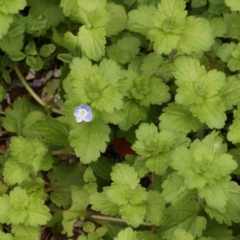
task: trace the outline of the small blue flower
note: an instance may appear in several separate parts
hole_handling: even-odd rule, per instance
[[[92,119],[92,111],[90,106],[88,105],[83,105],[79,106],[75,109],[73,113],[76,118],[76,121],[79,123],[83,121],[88,122],[90,122]]]

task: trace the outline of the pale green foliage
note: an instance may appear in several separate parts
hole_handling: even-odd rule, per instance
[[[171,167],[178,171],[179,175],[184,177],[184,183],[187,188],[192,189],[198,189],[199,195],[204,198],[205,198],[208,205],[220,210],[225,208],[228,197],[228,190],[227,190],[229,182],[228,176],[230,175],[237,166],[236,162],[232,159],[232,155],[226,154],[226,145],[222,143],[222,139],[218,135],[217,133],[213,132],[213,133],[204,138],[202,141],[196,140],[190,145],[190,150],[185,147],[178,147],[172,152],[171,157]]]
[[[184,134],[171,131],[167,130],[163,130],[159,133],[156,126],[152,124],[142,123],[139,128],[136,132],[137,141],[132,145],[132,149],[138,154],[144,158],[145,162],[145,166],[151,171],[153,171],[161,175],[165,173],[170,163],[170,154],[173,149],[177,146],[188,146],[189,142],[189,138],[186,138]]]
[[[194,240],[193,236],[192,235],[188,233],[184,230],[180,228],[179,228],[175,230],[174,233],[172,240],[183,240],[181,239],[188,240]]]
[[[211,28],[207,20],[193,17],[187,17],[187,13],[185,10],[185,2],[182,0],[176,0],[172,1],[164,0],[158,4],[158,9],[152,5],[147,6],[145,5],[140,5],[138,9],[130,12],[129,17],[128,27],[131,31],[138,32],[150,38],[150,40],[154,42],[154,49],[157,54],[167,54],[176,48],[188,54],[195,52],[199,53],[203,50],[208,50],[213,43],[213,38]]]
[[[216,221],[222,224],[224,221],[227,225],[231,225],[233,221],[234,222],[239,222],[240,220],[239,213],[240,209],[239,204],[240,197],[240,193],[239,184],[238,186],[236,182],[230,182],[230,184],[228,184],[229,197],[226,204],[226,211],[222,211],[217,209],[216,208],[207,206],[205,210],[209,215],[212,219],[216,219]]]
[[[47,148],[40,140],[36,138],[32,139],[27,139],[20,136],[18,137],[12,137],[11,139],[10,148],[11,152],[11,156],[6,162],[4,166],[4,171],[3,173],[5,181],[9,184],[12,185],[16,183],[20,183],[27,179],[30,173],[36,173],[43,168],[42,167],[43,160],[47,152]]]
[[[227,78],[227,82],[220,92],[220,95],[223,101],[227,111],[232,109],[234,105],[238,105],[240,102],[240,96],[238,93],[240,89],[240,80],[238,76],[236,75],[235,75]]]
[[[164,202],[161,196],[158,192],[152,191],[147,192],[144,188],[139,185],[140,180],[134,168],[126,164],[118,164],[113,167],[111,175],[113,182],[110,187],[105,187],[103,193],[94,193],[90,198],[90,202],[94,210],[100,211],[104,214],[116,215],[118,212],[127,223],[136,228],[142,222],[144,218],[149,221],[157,225],[159,225],[163,218],[163,213],[165,206]]]
[[[100,152],[104,152],[106,148],[106,142],[109,141],[109,134],[110,130],[108,126],[100,119],[96,119],[88,123],[83,122],[70,131],[69,141],[71,146],[74,147],[77,156],[81,157],[81,162],[86,164],[97,160],[100,155]]]
[[[59,23],[64,21],[65,17],[63,13],[62,9],[59,5],[59,1],[51,0],[52,1],[44,0],[40,1],[36,0],[28,0],[28,6],[30,6],[30,13],[35,19],[39,18],[42,14],[46,15],[48,20],[47,19],[46,28],[49,28],[57,26]]]
[[[240,141],[240,105],[238,105],[238,109],[233,111],[234,117],[233,123],[232,124],[229,128],[228,134],[227,135],[227,139],[233,143],[236,144],[234,143],[239,143]]]
[[[224,21],[223,18],[219,17],[215,17],[210,20],[210,25],[212,29],[213,32],[212,33],[214,37],[223,37],[224,35],[227,31],[227,25]]]
[[[225,4],[230,7],[232,11],[240,11],[240,4],[238,0],[225,0]]]
[[[159,229],[158,234],[164,239],[172,239],[176,230],[179,228],[185,230],[194,237],[198,236],[198,237],[202,236],[202,232],[206,227],[207,222],[205,218],[197,215],[198,211],[199,211],[199,207],[196,201],[192,199],[188,198],[188,199],[172,206],[168,208],[166,212],[166,216],[163,223],[163,227]]]
[[[137,237],[137,233],[132,230],[132,228],[128,227],[129,228],[124,228],[126,229],[122,230],[118,233],[117,237],[114,238],[114,240],[135,240],[139,239]]]
[[[136,38],[131,36],[126,36],[125,38],[119,39],[117,43],[110,46],[106,48],[107,53],[110,58],[120,63],[124,64],[129,62],[135,58],[138,53],[140,49],[139,50],[140,45],[140,41]]]
[[[101,27],[97,28],[87,28],[84,26],[83,26],[79,29],[78,36],[79,44],[80,44],[83,54],[87,56],[90,59],[92,59],[96,61],[99,61],[105,53],[105,46],[106,42],[105,35],[106,34],[105,29]]]
[[[88,28],[92,28],[104,27],[109,20],[109,17],[107,12],[105,8],[106,2],[105,0],[96,0],[98,1],[92,0],[78,0],[79,11],[77,13],[76,11],[75,17],[85,24],[86,27]]]
[[[114,3],[107,3],[106,5],[106,9],[110,16],[110,18],[107,24],[106,25],[106,36],[110,36],[118,34],[120,32],[125,29],[127,22],[127,15],[123,6],[119,5],[117,5]]]
[[[19,10],[23,10],[26,6],[27,4],[26,0],[9,0],[7,1],[1,1],[0,4],[0,12],[4,13],[5,14],[14,14],[19,12]]]
[[[240,44],[236,44],[232,42],[230,44],[226,43],[221,46],[217,52],[217,56],[221,58],[222,61],[226,62],[228,67],[231,71],[235,71],[240,69]]]
[[[187,133],[191,131],[192,131],[196,132],[202,125],[199,119],[193,116],[188,107],[187,106],[175,103],[170,103],[167,107],[163,109],[163,112],[159,118],[161,122],[160,122],[159,126],[161,130],[165,129],[174,131],[179,132]]]
[[[22,130],[24,125],[24,121],[27,116],[30,112],[37,111],[41,109],[40,107],[35,105],[27,99],[28,98],[24,96],[23,98],[20,98],[15,101],[13,105],[13,108],[8,107],[5,111],[5,117],[1,117],[2,126],[8,131],[17,133],[19,136],[22,132]]]
[[[32,226],[36,227],[36,226],[45,224],[51,217],[49,210],[44,204],[43,200],[34,198],[27,194],[25,190],[20,187],[16,187],[11,191],[9,196],[4,194],[0,199],[1,204],[0,209],[1,215],[0,222],[3,223],[22,224],[26,226]]]
[[[13,18],[11,14],[5,14],[0,12],[0,38],[1,40],[2,36],[6,34],[10,26],[10,24],[13,20]]]
[[[176,83],[178,86],[177,93],[175,97],[176,102],[190,107],[190,111],[192,112],[194,117],[198,117],[201,122],[207,124],[211,128],[222,128],[226,119],[224,102],[220,96],[220,92],[226,84],[226,79],[224,73],[213,70],[207,72],[203,66],[200,66],[199,60],[189,57],[180,57],[175,60],[174,67],[174,75],[177,79]]]
[[[237,12],[232,12],[224,14],[224,20],[227,25],[227,31],[225,35],[225,38],[228,38],[239,39],[240,24],[239,26],[238,22],[240,21],[240,14]]]
[[[86,209],[89,203],[89,194],[84,190],[74,186],[72,186],[71,189],[72,203],[71,207],[63,212],[63,219],[62,221],[63,229],[62,233],[64,234],[67,233],[67,236],[73,236],[73,226],[77,219],[79,218],[83,220],[84,218]],[[81,201],[78,200],[81,199]]]

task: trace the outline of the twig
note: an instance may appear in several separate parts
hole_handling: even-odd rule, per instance
[[[31,95],[40,105],[46,109],[52,110],[51,111],[61,115],[65,115],[64,114],[61,110],[55,108],[51,108],[39,97],[29,85],[22,74],[17,66],[13,67],[14,70],[22,83]]]
[[[101,215],[92,215],[91,214],[90,219],[94,219],[92,220],[96,219],[106,221],[118,222],[127,223],[126,220],[124,220],[120,218],[109,217]],[[151,227],[156,226],[152,224],[147,222],[142,222],[141,225],[146,226],[147,226]]]

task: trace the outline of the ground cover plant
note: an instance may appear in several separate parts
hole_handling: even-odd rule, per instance
[[[59,239],[96,240],[236,240],[240,238],[240,188],[239,184],[240,164],[240,4],[237,0],[28,0],[0,1],[0,97],[1,103],[0,174],[0,240],[40,240]]]

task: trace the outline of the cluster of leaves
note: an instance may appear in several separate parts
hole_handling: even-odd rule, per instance
[[[39,239],[44,226],[56,233],[80,240],[144,240],[237,240],[240,236],[240,188],[239,184],[240,168],[240,80],[239,76],[240,64],[240,5],[238,0],[63,0],[9,0],[0,2],[0,50],[3,55],[0,59],[0,69],[2,76],[0,86],[0,98],[2,102],[0,122],[7,138],[6,149],[0,157],[0,239],[7,240]],[[25,67],[20,71],[18,67],[26,65],[38,71],[61,65],[61,78],[52,90],[53,96],[58,85],[63,109],[56,109],[54,105],[42,101],[24,79]],[[24,96],[19,97],[11,106],[6,107],[5,94],[12,77],[14,70],[24,85],[41,106]],[[121,163],[116,163],[106,152],[107,146],[115,141],[117,137],[125,137],[133,149],[121,155]],[[82,115],[76,122],[76,115],[85,113],[90,110],[88,122]]]

